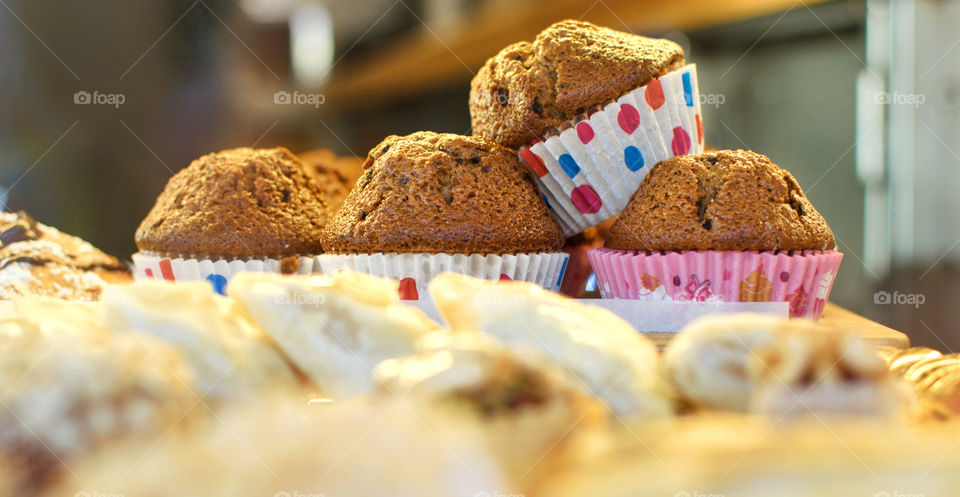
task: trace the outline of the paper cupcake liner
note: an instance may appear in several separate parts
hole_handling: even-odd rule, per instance
[[[142,252],[133,254],[134,272],[135,279],[161,279],[169,281],[209,281],[217,293],[224,294],[226,285],[232,276],[244,272],[260,272],[281,273],[281,261],[277,259],[252,260],[200,259],[161,256]],[[302,255],[299,259],[299,269],[293,274],[310,274],[315,268],[315,257]]]
[[[795,253],[720,251],[689,251],[662,253],[622,251],[601,248],[587,252],[603,298],[663,301],[789,302],[790,317],[804,317],[819,318],[826,302],[843,255],[836,251],[806,251]]]
[[[421,295],[427,296],[427,286],[434,276],[444,272],[453,272],[489,280],[511,280],[532,282],[552,291],[559,290],[569,257],[565,252],[551,253],[507,254],[503,255],[424,253],[322,254],[316,257],[316,264],[324,273],[329,274],[344,268],[377,276],[399,280],[401,298],[405,300],[419,300]]]
[[[546,200],[560,222],[566,236],[575,235],[612,217],[622,210],[651,167],[659,161],[678,155],[703,153],[703,132],[695,64],[659,77],[593,112],[570,121],[551,133],[546,138],[520,150],[519,156],[534,172]]]

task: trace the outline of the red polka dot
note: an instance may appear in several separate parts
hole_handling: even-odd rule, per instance
[[[538,177],[542,177],[548,174],[548,171],[542,159],[538,156],[529,148],[523,148],[520,152],[520,156],[525,162],[535,173]]]
[[[646,89],[644,94],[646,102],[652,109],[657,110],[665,103],[665,98],[662,87],[659,79],[655,79],[646,85]]]
[[[701,116],[698,114],[695,115],[698,138],[698,143],[703,145],[703,126]]]
[[[724,270],[722,275],[722,279],[725,281],[727,281],[731,279],[732,275],[730,270]]]
[[[159,261],[159,265],[163,279],[169,281],[175,281],[175,277],[172,268],[171,261],[168,259],[163,259]]]
[[[153,279],[154,278],[154,274],[152,270],[153,269],[147,268],[145,270],[145,274],[147,278]]]
[[[591,126],[586,122],[584,121],[577,124],[576,128],[578,136],[580,140],[583,144],[587,144],[593,139],[595,135],[594,131]]]
[[[617,118],[619,126],[628,134],[632,133],[639,127],[640,121],[640,116],[638,110],[633,106],[629,104],[622,104]]]
[[[500,274],[499,281],[513,281],[512,278],[511,278],[505,274]]]
[[[602,201],[594,189],[589,185],[582,185],[575,188],[571,193],[571,200],[576,208],[582,213],[587,214],[592,214],[598,212],[602,206]]]
[[[399,283],[399,295],[401,300],[419,300],[419,296],[416,285],[415,279],[411,278],[402,278]]]
[[[675,127],[673,131],[672,150],[675,155],[684,155],[689,153],[691,144],[689,135],[687,133],[682,127]]]

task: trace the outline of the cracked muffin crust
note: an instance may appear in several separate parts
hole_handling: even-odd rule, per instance
[[[829,250],[834,248],[834,237],[826,222],[805,196],[800,186],[792,175],[771,162],[768,157],[749,151],[737,150],[716,152],[693,156],[679,156],[657,163],[644,180],[608,233],[604,247],[619,250],[659,251],[702,250],[769,251]]]
[[[340,253],[409,252],[485,254],[524,253],[560,250],[564,241],[560,227],[552,217],[529,172],[519,161],[514,152],[482,138],[424,131],[405,136],[391,136],[372,149],[364,165],[365,172],[323,232],[323,245],[326,252]]]
[[[515,149],[530,143],[552,129],[595,106],[605,104],[661,75],[682,67],[684,63],[683,48],[670,40],[649,38],[600,27],[584,21],[568,20],[553,24],[538,35],[534,42],[521,42],[508,46],[486,62],[471,82],[470,105],[473,134]]]
[[[328,217],[328,208],[321,187],[309,177],[302,162],[286,148],[263,149],[237,148],[203,156],[173,176],[136,232],[136,244],[140,250],[156,253],[229,258],[264,257],[279,257],[321,253],[320,232]]]

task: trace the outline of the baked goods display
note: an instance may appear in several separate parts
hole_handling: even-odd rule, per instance
[[[318,150],[296,156],[285,149],[236,148],[202,156],[172,177],[135,234],[134,281],[126,264],[21,213],[0,215],[0,300],[0,385],[0,495],[153,495],[481,497],[788,495],[954,495],[960,453],[953,450],[960,427],[960,358],[932,350],[878,348],[864,330],[819,323],[841,260],[831,230],[792,176],[763,155],[743,150],[705,152],[696,73],[678,44],[570,20],[551,25],[530,42],[512,44],[488,60],[471,83],[469,104],[474,136],[424,131],[384,139],[361,160]],[[685,317],[721,302],[764,302],[783,315],[725,314],[704,316],[676,331],[664,352],[614,310],[637,299]],[[586,293],[591,268],[605,300],[574,299],[558,294],[571,253],[575,257],[569,293]]]
[[[0,212],[0,301],[24,296],[39,295],[71,300],[96,301],[108,283],[120,283],[132,281],[130,268],[118,259],[102,252],[83,240],[37,222],[23,211],[15,213]]]
[[[559,287],[568,256],[560,250],[564,241],[559,226],[549,212],[529,172],[520,162],[513,151],[482,138],[429,132],[419,132],[406,136],[391,136],[372,149],[365,164],[365,172],[323,232],[323,245],[326,253],[317,258],[323,272],[330,273],[345,268],[400,280],[403,298],[415,299],[424,293],[431,278],[442,271],[454,271],[488,278],[531,281],[553,290]]]
[[[266,149],[237,148],[203,156],[173,176],[137,230],[135,237],[139,252],[132,257],[139,277],[173,280],[208,280],[221,290],[232,273],[246,271],[266,271],[288,273],[310,273],[313,263],[312,256],[321,252],[320,233],[329,215],[324,193],[297,157],[284,148]]]
[[[834,250],[834,237],[823,218],[809,202],[795,179],[764,156],[753,152],[738,150],[677,157],[658,163],[644,180],[609,231],[604,248],[588,252],[603,297],[647,300],[752,302],[759,301],[788,302],[791,317],[820,317],[843,255]]]

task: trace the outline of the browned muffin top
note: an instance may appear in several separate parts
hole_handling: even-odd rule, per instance
[[[522,166],[514,152],[481,138],[430,132],[418,132],[404,137],[391,136],[372,149],[364,165],[364,173],[324,231],[324,248],[327,252],[350,253],[395,252],[460,253],[519,253],[559,250],[564,240],[560,227],[550,214],[528,170]]]
[[[325,195],[325,199],[331,211],[335,212],[342,204],[346,196],[363,172],[362,166],[363,162],[360,158],[349,156],[341,157],[326,149],[317,149],[299,154],[300,159],[306,167],[307,173],[318,183]]]
[[[793,176],[773,163],[765,156],[749,151],[720,151],[694,156],[679,156],[660,162],[653,167],[608,233],[605,246],[612,249],[654,251],[697,250],[776,251],[825,250],[834,248],[834,237],[826,222],[809,201]]]
[[[605,104],[661,75],[681,67],[685,61],[682,47],[668,40],[648,38],[597,26],[584,21],[567,20],[556,23],[540,33],[533,43],[521,42],[508,46],[486,62],[471,82],[470,106],[473,133],[512,148],[519,148],[542,136],[549,130],[595,106]]]
[[[298,158],[285,148],[263,149],[237,148],[203,156],[173,176],[136,232],[136,242],[139,249],[152,252],[181,255],[234,258],[273,257],[321,253],[320,232],[329,215],[320,186],[308,176],[303,165]]]

